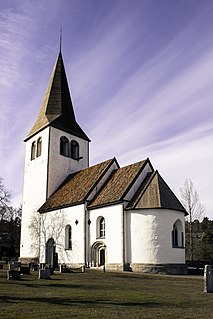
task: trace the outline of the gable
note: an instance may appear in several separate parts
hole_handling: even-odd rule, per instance
[[[129,191],[145,166],[149,159],[147,159],[118,169],[114,171],[110,179],[106,183],[101,190],[94,199],[88,206],[90,209],[115,203],[123,201],[126,195]]]

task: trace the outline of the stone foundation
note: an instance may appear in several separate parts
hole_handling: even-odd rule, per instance
[[[98,267],[90,266],[89,267],[89,268],[103,271],[105,270],[106,271],[116,271],[114,272],[118,271],[121,272],[119,271],[124,271],[124,269],[123,264],[106,264],[105,266],[103,265]]]
[[[183,275],[187,274],[187,269],[186,264],[139,264],[135,263],[130,265],[131,268],[130,269],[134,272],[152,273],[155,274],[165,274],[174,275],[176,274],[181,275],[179,274]]]
[[[79,268],[85,265],[83,264],[85,263],[67,263],[63,265],[66,265],[67,268]]]
[[[22,264],[26,264],[33,263],[37,264],[39,263],[39,259],[35,257],[19,257],[18,261]]]
[[[123,264],[119,264],[115,263],[116,264],[107,264],[105,265],[105,269],[109,271],[124,271],[124,267]]]

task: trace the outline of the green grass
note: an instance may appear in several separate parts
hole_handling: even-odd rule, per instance
[[[122,273],[114,273],[94,271],[86,271],[86,273],[76,273],[56,274],[49,280],[38,280],[38,272],[34,272],[29,276],[24,275],[20,281],[6,281],[6,270],[0,270],[0,318],[14,318],[29,319],[34,318],[38,319],[49,318],[53,319],[58,318],[85,318],[90,319],[101,318],[163,318],[180,319],[189,318],[213,318],[213,294],[208,294],[203,292],[203,278],[201,277],[152,275],[148,274]]]

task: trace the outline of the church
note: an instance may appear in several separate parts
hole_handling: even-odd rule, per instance
[[[49,265],[49,267],[55,267],[61,264],[71,268],[84,266],[90,268],[103,268],[110,271],[126,271],[164,273],[185,273],[185,219],[186,211],[180,202],[161,176],[158,171],[154,169],[149,158],[144,158],[140,161],[121,168],[116,158],[112,158],[92,166],[89,165],[89,138],[78,123],[76,119],[65,70],[61,48],[54,66],[38,116],[25,141],[26,148],[25,155],[23,203],[21,233],[20,262],[28,262],[32,261]]]

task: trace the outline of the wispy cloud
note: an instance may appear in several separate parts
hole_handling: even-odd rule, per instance
[[[166,46],[145,62],[141,60],[136,71],[133,67],[132,73],[118,82],[114,70],[118,70],[120,65],[119,57],[123,54],[120,43],[128,26],[121,27],[121,25],[108,36],[100,40],[90,53],[78,61],[73,69],[73,77],[77,76],[77,83],[81,83],[78,87],[74,85],[74,90],[77,96],[77,101],[86,113],[93,108],[89,121],[90,137],[92,138],[91,153],[91,162],[94,163],[109,157],[117,156],[123,164],[149,156],[156,163],[156,167],[162,171],[162,175],[167,177],[173,188],[178,193],[186,177],[191,177],[198,186],[202,199],[206,203],[209,214],[211,205],[209,197],[210,193],[205,186],[209,184],[210,177],[206,168],[204,174],[200,167],[207,167],[213,159],[213,154],[209,148],[212,135],[211,119],[213,115],[211,105],[213,98],[213,91],[209,89],[213,82],[213,76],[211,71],[213,66],[213,47],[207,34],[198,45],[195,41],[194,21],[182,29]],[[113,47],[117,44],[120,49],[118,56],[115,51],[109,52],[109,47]],[[96,105],[100,95],[103,99],[101,105]],[[194,44],[194,50],[189,49]],[[120,74],[123,71],[121,66]],[[80,78],[84,79],[83,84]],[[102,93],[105,87],[106,92]],[[105,79],[110,79],[109,83]]]
[[[128,0],[116,1],[57,1],[53,0],[41,1],[21,1],[12,6],[0,4],[0,61],[1,65],[0,72],[1,107],[0,118],[0,161],[5,173],[8,184],[13,186],[14,177],[18,172],[18,179],[22,181],[23,149],[21,142],[37,115],[58,49],[56,41],[60,27],[64,27],[64,59],[75,109],[79,123],[85,129],[92,140],[91,147],[91,164],[116,155],[122,165],[149,157],[169,184],[178,192],[186,177],[192,178],[208,208],[209,214],[212,206],[210,202],[211,174],[207,173],[208,166],[213,159],[211,148],[213,111],[212,107],[213,95],[213,47],[212,43],[213,15],[213,6],[211,1],[199,3],[180,1],[173,3],[162,1],[133,1]],[[21,193],[21,189],[18,185],[15,189],[15,194]],[[9,159],[5,160],[5,151]]]
[[[27,125],[27,120],[30,113],[33,114],[33,109],[30,110],[29,105],[33,106],[33,102],[40,100],[43,97],[38,97],[33,84],[38,76],[35,64],[39,64],[39,59],[45,51],[47,56],[48,51],[46,47],[39,48],[36,46],[41,28],[41,20],[42,16],[46,15],[47,3],[40,4],[36,2],[21,1],[12,7],[7,6],[6,2],[0,4],[0,27],[1,31],[0,36],[0,109],[0,155],[1,171],[0,176],[4,177],[5,183],[8,188],[12,190],[14,196],[20,201],[21,197],[23,178],[24,145],[22,144]],[[56,6],[52,2],[52,9]]]

